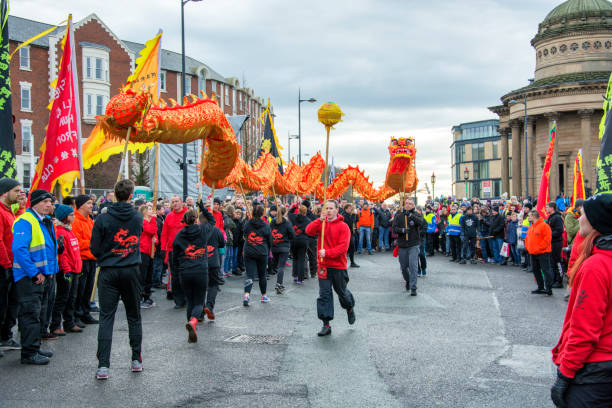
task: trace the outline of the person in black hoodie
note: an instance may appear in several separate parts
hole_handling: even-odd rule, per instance
[[[505,234],[505,220],[503,216],[499,213],[499,209],[496,205],[492,210],[492,214],[489,221],[490,225],[489,235],[493,238],[489,241],[491,245],[491,250],[493,253],[493,258],[495,262],[501,265],[504,262],[500,253],[502,245],[504,240]]]
[[[278,294],[282,294],[284,289],[283,281],[284,275],[284,270],[288,257],[291,243],[295,237],[293,226],[290,221],[285,218],[287,211],[286,207],[282,206],[278,209],[276,218],[270,224],[273,240],[272,249],[274,268],[277,272],[277,281],[275,289]]]
[[[211,222],[211,218],[207,214],[213,215],[207,211],[202,211],[200,218],[200,223],[203,229],[211,230],[208,234],[208,271],[208,287],[206,297],[206,306],[203,311],[210,320],[215,320],[214,309],[217,294],[219,290],[219,286],[223,284],[220,277],[220,260],[225,252],[225,242],[222,231],[212,223],[209,229],[206,224]]]
[[[246,272],[247,276],[245,280],[245,291],[243,301],[243,306],[249,306],[250,298],[250,293],[252,288],[255,275],[257,272],[262,303],[269,303],[269,298],[266,293],[267,285],[266,274],[268,255],[273,242],[271,231],[267,223],[263,220],[264,212],[264,207],[261,205],[254,205],[253,212],[253,218],[247,221],[245,225],[243,235],[245,239],[244,252]]]
[[[162,282],[164,267],[164,262],[165,254],[161,247],[161,237],[165,215],[164,208],[163,204],[156,204],[157,238],[156,247],[153,262],[153,272],[152,283],[153,287],[158,288],[164,288],[165,286]]]
[[[555,202],[550,202],[546,205],[545,210],[549,217],[547,221],[552,231],[551,248],[552,249],[551,256],[551,267],[553,274],[553,281],[552,288],[563,288],[562,277],[559,267],[561,261],[561,257],[563,244],[563,239],[564,225],[561,213],[557,210],[557,206]]]
[[[140,310],[141,287],[139,266],[141,262],[140,247],[140,237],[144,223],[141,214],[128,203],[134,191],[134,183],[130,180],[121,180],[114,187],[117,202],[108,207],[106,212],[98,216],[93,227],[90,248],[100,267],[98,282],[98,292],[100,308],[97,356],[99,362],[96,377],[101,380],[108,378],[114,320],[119,300],[123,302],[128,323],[130,344],[132,350],[131,365],[132,372],[141,372],[143,368],[141,355],[142,329]]]
[[[478,228],[478,217],[473,214],[473,207],[468,206],[465,213],[460,222],[461,228],[461,236],[463,236],[463,244],[467,248],[462,252],[466,254],[465,258],[460,261],[460,264],[466,264],[468,259],[472,265],[476,263],[475,257],[476,239]]]
[[[355,241],[355,236],[357,217],[353,210],[353,206],[351,203],[347,203],[341,211],[341,215],[343,216],[343,221],[348,225],[351,232],[350,242],[349,247],[347,254],[350,260],[350,268],[359,268],[360,266],[354,262],[354,255],[356,248]]]
[[[310,275],[311,278],[315,278],[317,273],[318,264],[317,263],[317,241],[316,237],[309,237],[309,243],[307,253],[309,265]],[[319,217],[311,212],[311,203],[309,200],[304,200],[301,204],[307,207],[307,212],[306,216],[312,221],[313,221]],[[303,279],[308,279],[308,275],[306,273]]]
[[[299,207],[299,213],[294,216],[293,227],[295,233],[295,237],[292,243],[293,253],[294,258],[292,266],[294,281],[298,284],[302,284],[305,277],[305,270],[306,254],[309,243],[309,237],[305,232],[308,225],[312,221],[307,216],[307,207],[303,205]]]
[[[407,290],[411,290],[411,296],[417,296],[417,279],[419,256],[421,240],[420,233],[424,221],[423,217],[415,211],[415,205],[412,199],[405,200],[404,210],[396,213],[393,223],[393,232],[398,235],[397,242],[399,249],[399,260],[402,274],[406,282],[405,286]]]

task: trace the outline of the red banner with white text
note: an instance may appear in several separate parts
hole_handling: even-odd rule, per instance
[[[550,140],[540,183],[539,187],[539,191],[536,208],[541,217],[547,219],[548,215],[545,211],[546,204],[550,201],[549,192],[550,173],[556,136],[556,122],[554,122],[552,127],[550,130]]]
[[[80,175],[80,155],[79,140],[81,136],[78,91],[76,80],[76,69],[72,30],[72,20],[70,19],[67,28],[57,81],[52,100],[52,105],[45,139],[42,146],[31,189],[43,189],[51,192],[58,181],[64,195],[68,194],[73,185],[74,181]]]

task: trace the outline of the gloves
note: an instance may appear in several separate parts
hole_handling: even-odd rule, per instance
[[[64,242],[64,236],[62,235],[60,235],[57,240],[57,251],[58,255],[62,254],[63,253],[65,249]]]
[[[559,370],[557,373],[557,378],[551,389],[551,398],[553,402],[557,407],[562,408],[567,408],[567,405],[565,401],[565,395],[571,383],[572,379],[565,377]]]

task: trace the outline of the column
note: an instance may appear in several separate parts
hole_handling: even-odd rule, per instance
[[[520,129],[520,123],[517,119],[511,122],[512,142],[512,191],[511,195],[517,196],[521,196],[521,150],[522,142],[521,144]]]
[[[528,147],[527,160],[529,164],[528,174],[529,175],[525,176],[529,178],[529,190],[526,195],[532,197],[537,196],[539,181],[535,178],[537,164],[536,159],[536,127],[537,117],[528,117],[528,130],[527,139]]]
[[[500,132],[501,138],[500,137],[501,161],[501,194],[509,192],[509,172],[508,166],[509,162],[508,141],[508,134],[510,130],[509,128],[500,128]]]
[[[582,157],[583,173],[584,179],[589,179],[589,185],[594,186],[595,184],[595,163],[591,163],[592,135],[592,118],[594,111],[593,109],[578,110],[578,114],[581,120],[581,142],[583,153]],[[575,155],[570,159],[575,160]]]
[[[560,114],[557,112],[546,113],[545,116],[548,120],[548,133],[552,127],[553,122],[557,121],[557,127],[556,138],[552,158],[549,181],[549,197],[551,201],[554,201],[559,193],[559,185],[558,162],[558,145],[560,141],[560,124],[559,122]],[[547,152],[549,141],[548,136],[546,139],[546,152]]]

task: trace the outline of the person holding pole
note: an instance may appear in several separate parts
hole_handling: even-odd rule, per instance
[[[92,232],[90,249],[99,262],[100,268],[98,283],[100,310],[97,356],[99,362],[96,378],[100,380],[109,379],[110,358],[114,321],[119,299],[124,303],[128,325],[131,350],[131,372],[141,372],[143,369],[141,353],[142,333],[142,325],[140,311],[141,288],[140,275],[141,256],[140,251],[140,238],[143,227],[142,215],[127,201],[131,200],[135,185],[129,178],[116,183],[114,189],[117,202],[108,208],[107,212],[98,216],[94,225]]]
[[[346,286],[349,281],[347,269],[347,259],[346,254],[350,244],[350,229],[344,221],[342,216],[338,214],[338,203],[334,200],[327,200],[320,217],[309,224],[306,228],[306,234],[311,236],[318,237],[317,248],[321,248],[318,252],[319,267],[318,271],[319,295],[317,302],[317,310],[318,318],[324,323],[317,336],[326,336],[331,334],[330,322],[334,317],[333,297],[332,288],[337,294],[341,307],[346,310],[349,324],[354,324],[356,319],[354,309],[355,301],[353,296]]]

